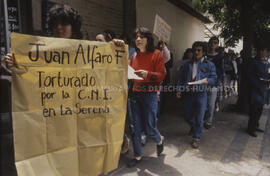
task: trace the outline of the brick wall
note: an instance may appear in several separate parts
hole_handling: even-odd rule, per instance
[[[112,29],[115,33],[119,35],[123,33],[123,0],[52,0],[50,1],[63,4],[67,4],[79,11],[79,13],[83,20],[82,27],[82,31],[84,35],[84,38],[92,40],[95,39],[95,35],[100,32],[106,29]],[[32,0],[33,25],[34,31],[41,31],[41,6],[42,0]]]

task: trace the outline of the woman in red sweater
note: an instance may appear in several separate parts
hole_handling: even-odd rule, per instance
[[[157,157],[163,152],[164,137],[160,135],[160,134],[157,128],[156,121],[158,105],[157,95],[157,91],[159,91],[161,81],[165,78],[165,72],[164,59],[162,53],[154,47],[154,42],[152,34],[147,28],[142,27],[135,30],[135,39],[136,51],[133,55],[130,60],[130,66],[134,68],[136,73],[140,77],[144,79],[140,80],[133,80],[133,97],[130,102],[132,114],[133,119],[132,119],[131,123],[134,127],[133,141],[134,155],[134,159],[128,163],[128,167],[132,167],[141,161],[142,157],[141,135],[142,125],[148,136],[154,140],[157,144]]]

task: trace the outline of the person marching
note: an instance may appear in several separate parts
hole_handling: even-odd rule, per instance
[[[193,58],[191,61],[187,61],[183,66],[178,84],[178,88],[177,97],[183,99],[185,112],[185,117],[190,126],[190,134],[194,136],[191,144],[193,148],[198,148],[199,146],[201,135],[202,135],[203,119],[205,113],[207,101],[207,87],[215,85],[217,80],[215,65],[211,62],[207,60],[205,55],[207,51],[207,47],[205,43],[200,41],[195,41],[192,46],[193,52]],[[200,81],[202,82],[194,85],[189,84],[194,81]]]
[[[218,110],[221,101],[223,86],[224,65],[224,61],[223,56],[218,53],[219,38],[215,37],[215,36],[210,38],[208,43],[209,49],[208,53],[207,54],[207,59],[215,64],[217,76],[217,80],[216,85],[212,86],[210,90],[210,91],[207,92],[207,109],[205,113],[205,119],[204,126],[206,129],[210,129],[212,126],[214,114],[214,109]]]
[[[263,109],[264,104],[269,104],[269,94],[270,72],[270,60],[266,58],[267,53],[267,49],[263,47],[258,47],[257,50],[257,54],[255,58],[250,60],[249,64],[248,65],[248,69],[250,92],[250,104],[249,115],[248,128],[247,132],[250,136],[254,137],[258,137],[257,136],[256,132],[264,132],[264,130],[260,129],[259,126],[259,122]]]
[[[165,76],[165,72],[164,59],[162,53],[154,47],[154,40],[152,34],[148,29],[144,27],[140,27],[135,30],[135,37],[136,53],[134,53],[130,61],[130,66],[134,68],[135,74],[144,79],[142,80],[133,80],[133,97],[130,102],[133,119],[131,123],[134,128],[134,133],[132,137],[134,153],[134,158],[128,163],[128,167],[133,167],[137,164],[142,160],[142,148],[141,139],[142,125],[146,131],[147,135],[155,141],[157,145],[156,147],[157,157],[163,152],[164,138],[159,132],[157,128],[157,114],[158,106],[157,93],[160,88],[160,84]]]

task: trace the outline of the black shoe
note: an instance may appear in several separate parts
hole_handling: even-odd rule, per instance
[[[191,127],[189,132],[188,135],[192,136],[194,133],[194,129]]]
[[[194,149],[195,149],[199,148],[200,141],[196,140],[193,140],[191,144]]]
[[[127,167],[131,168],[132,167],[136,166],[138,164],[143,160],[141,159],[138,160],[136,159],[135,158],[133,159],[127,163]]]
[[[212,126],[213,125],[205,124],[204,125],[205,130],[206,129],[210,129]]]
[[[263,133],[265,131],[259,128],[256,128],[256,131],[259,132]]]
[[[257,134],[254,132],[248,131],[248,134],[253,137],[257,137]]]
[[[158,145],[156,145],[157,149],[157,156],[160,156],[164,149],[164,137],[162,140],[162,144]]]

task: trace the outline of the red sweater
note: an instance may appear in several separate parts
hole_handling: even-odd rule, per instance
[[[142,92],[154,92],[159,91],[160,87],[160,83],[161,83],[165,76],[165,72],[164,59],[162,54],[159,50],[155,49],[155,51],[151,53],[149,52],[138,52],[135,58],[134,57],[134,53],[132,56],[130,62],[130,66],[134,68],[136,70],[144,70],[148,71],[148,73],[147,78],[144,78],[144,80],[133,80],[133,91]]]

